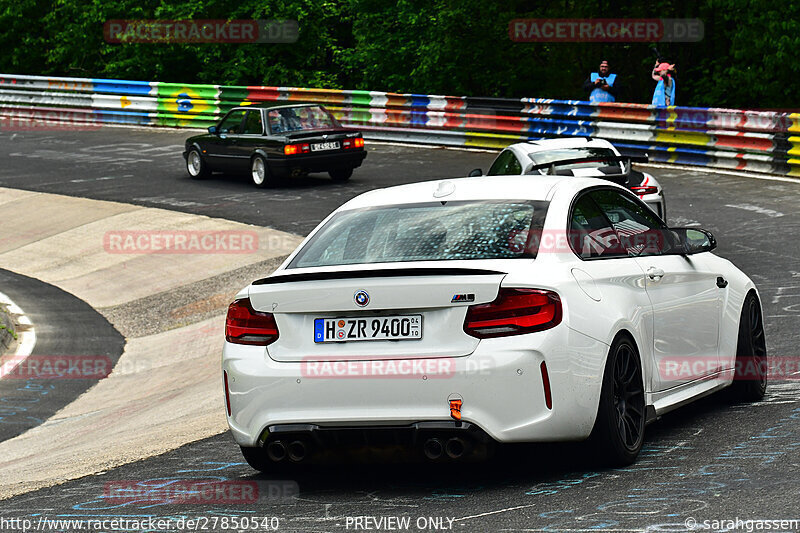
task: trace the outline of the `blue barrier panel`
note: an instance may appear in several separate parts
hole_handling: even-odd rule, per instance
[[[150,94],[152,87],[150,82],[103,79],[90,79],[94,86],[94,92],[146,96]]]

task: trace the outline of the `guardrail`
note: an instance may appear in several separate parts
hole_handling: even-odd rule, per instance
[[[608,139],[624,153],[634,155],[648,153],[652,161],[694,165],[800,177],[800,135],[800,114],[715,108],[668,107],[663,109],[641,104],[609,103],[594,105],[587,102],[528,98],[508,99],[389,93],[372,91],[259,86],[230,86],[0,74],[0,126],[35,120],[81,125],[110,123],[154,126],[203,128],[213,124],[232,107],[257,102],[313,102],[326,104],[343,124],[362,128],[366,138],[454,146],[501,148],[515,142],[562,136],[600,137]]]

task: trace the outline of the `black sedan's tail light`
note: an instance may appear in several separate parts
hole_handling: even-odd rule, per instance
[[[343,149],[347,149],[362,148],[364,145],[364,139],[360,137],[352,139],[345,139],[342,143]]]
[[[301,153],[310,153],[310,145],[307,143],[303,143],[301,144],[288,144],[284,146],[284,155],[293,155]]]

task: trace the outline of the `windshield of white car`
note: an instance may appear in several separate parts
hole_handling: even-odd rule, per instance
[[[588,169],[598,169],[610,174],[621,174],[623,171],[617,156],[611,149],[595,147],[577,147],[575,148],[567,148],[548,150],[543,152],[533,153],[529,153],[529,158],[533,161],[534,165],[549,164],[555,164],[556,169],[561,170]],[[557,162],[578,159],[587,158],[587,161],[583,162],[568,164],[560,164]],[[547,173],[549,169],[540,169],[540,173]]]
[[[419,261],[529,258],[535,257],[548,203],[540,201],[501,201],[433,202],[416,204],[394,205],[344,211],[334,216],[311,238],[290,263],[289,268],[298,268],[343,265]]]

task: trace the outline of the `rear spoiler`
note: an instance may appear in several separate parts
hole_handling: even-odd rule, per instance
[[[556,175],[556,167],[561,166],[586,162],[591,162],[600,160],[617,162],[626,164],[620,165],[626,170],[622,173],[618,174],[609,174],[597,177],[615,182],[625,182],[630,172],[632,163],[647,163],[649,160],[648,154],[641,156],[620,156],[602,157],[590,156],[578,158],[562,160],[535,165],[527,169],[526,174],[532,173],[532,171],[548,168],[547,175]]]
[[[441,275],[448,276],[503,275],[508,273],[484,269],[460,268],[407,268],[394,268],[345,271],[312,272],[308,273],[286,274],[271,276],[254,281],[252,285],[276,284],[303,281],[363,278],[396,277],[425,276]]]

